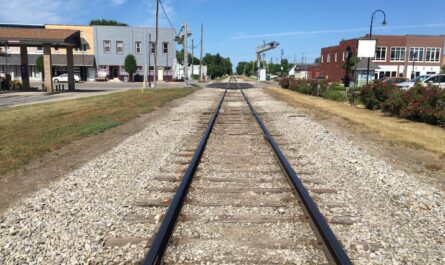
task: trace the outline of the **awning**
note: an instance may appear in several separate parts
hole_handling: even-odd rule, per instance
[[[95,59],[94,55],[74,55],[74,66],[78,66],[95,67]],[[14,65],[21,65],[21,59],[20,54],[8,54],[6,58],[6,54],[0,54],[0,65],[7,65],[5,64]],[[65,54],[52,54],[52,66],[67,66],[67,59]],[[29,54],[28,57],[29,65],[35,65],[37,58],[42,55],[36,54]]]

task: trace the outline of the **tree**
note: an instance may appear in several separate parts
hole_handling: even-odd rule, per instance
[[[345,71],[352,72],[354,70],[355,64],[359,61],[357,57],[356,58],[355,56],[351,58],[349,63],[349,65],[347,61],[343,64],[343,68]]]
[[[281,67],[283,68],[282,70],[282,74],[286,76],[287,76],[287,75],[289,71],[290,66],[289,63],[287,59],[283,59],[282,61],[281,59]]]
[[[181,49],[181,51],[176,51],[176,58],[179,64],[183,65],[184,61],[184,49]],[[188,53],[188,63],[190,66],[193,62],[193,65],[199,65],[200,63],[199,59],[195,57],[194,57],[192,62],[192,57],[190,53]]]
[[[445,65],[443,65],[441,69],[441,73],[445,73]]]
[[[135,58],[134,55],[130,54],[126,56],[125,61],[124,67],[126,72],[129,73],[130,79],[130,81],[133,81],[133,75],[137,70],[137,63]]]
[[[41,55],[37,57],[36,62],[36,69],[38,73],[39,71],[42,75],[42,79],[43,81],[44,73],[43,75],[44,71],[44,64],[43,55]]]
[[[319,57],[315,58],[314,63],[315,64],[320,64],[321,63],[321,59],[322,58]]]
[[[90,21],[89,25],[91,26],[96,25],[113,26],[128,26],[128,24],[120,22],[114,20],[100,19],[94,19]]]
[[[245,74],[245,69],[247,64],[249,64],[248,62],[242,61],[243,62],[239,62],[236,68],[236,71],[238,75],[242,75]]]

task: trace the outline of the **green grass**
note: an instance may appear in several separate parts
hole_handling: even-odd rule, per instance
[[[12,170],[17,169],[46,153],[68,144],[78,139],[101,133],[111,128],[116,127],[143,114],[148,113],[170,101],[190,94],[198,89],[165,89],[155,94],[151,92],[142,93],[138,90],[134,90],[100,96],[42,104],[24,106],[0,110],[0,174],[4,174]]]

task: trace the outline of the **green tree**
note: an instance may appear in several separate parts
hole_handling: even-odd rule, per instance
[[[290,66],[288,61],[287,59],[283,59],[282,61],[281,59],[281,63],[282,71],[280,68],[280,73],[281,71],[283,76],[287,76],[287,75],[289,71]]]
[[[354,69],[355,65],[358,61],[358,58],[354,56],[354,57],[351,58],[349,64],[348,63],[346,60],[344,64],[343,63],[343,68],[345,71],[349,71],[351,73]]]
[[[137,63],[135,58],[134,55],[130,54],[126,56],[124,65],[125,69],[126,72],[129,73],[129,80],[132,81],[133,81],[133,75],[137,70]]]
[[[114,20],[100,19],[94,19],[90,21],[89,25],[91,26],[96,25],[113,26],[128,26],[128,24],[120,22]]]
[[[36,62],[36,68],[37,72],[40,72],[42,77],[42,81],[44,77],[44,64],[43,55],[41,55],[37,57]]]
[[[184,62],[184,49],[181,49],[181,51],[176,51],[176,58],[178,62],[178,63],[182,65]],[[194,57],[193,58],[193,63],[194,65],[198,65],[200,64],[200,60],[198,58]],[[188,62],[190,66],[192,63],[192,57],[190,53],[188,53]]]
[[[318,57],[314,60],[314,64],[320,64],[321,63],[321,59],[322,58]]]
[[[239,62],[236,68],[236,71],[238,75],[242,75],[245,74],[245,68],[248,63],[249,62],[241,61],[243,62]]]
[[[444,64],[441,68],[441,73],[445,73],[445,66]]]

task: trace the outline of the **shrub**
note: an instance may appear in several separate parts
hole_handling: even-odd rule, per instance
[[[389,97],[390,94],[394,93],[394,90],[398,90],[397,86],[384,84],[380,82],[377,82],[377,83],[362,87],[362,88],[360,92],[360,99],[361,101],[367,109],[374,110],[380,109],[381,105],[381,103],[386,101]]]
[[[279,79],[279,83],[282,88],[289,89],[290,79],[289,77],[283,77],[285,78],[281,78]]]
[[[341,91],[337,91],[333,89],[330,89],[328,90],[322,94],[322,97],[326,99],[332,100],[334,101],[343,102],[348,100],[348,98],[345,93],[346,92]]]
[[[388,92],[388,98],[382,102],[381,101],[380,107],[383,111],[392,115],[396,115],[396,116],[400,115],[400,112],[402,108],[406,107],[407,103],[406,98],[406,91],[399,88],[396,88]]]
[[[400,109],[400,115],[401,117],[417,121],[422,121],[431,124],[442,126],[444,126],[445,118],[445,89],[435,86],[431,86],[425,87],[418,85],[406,92],[405,97],[406,105]]]

